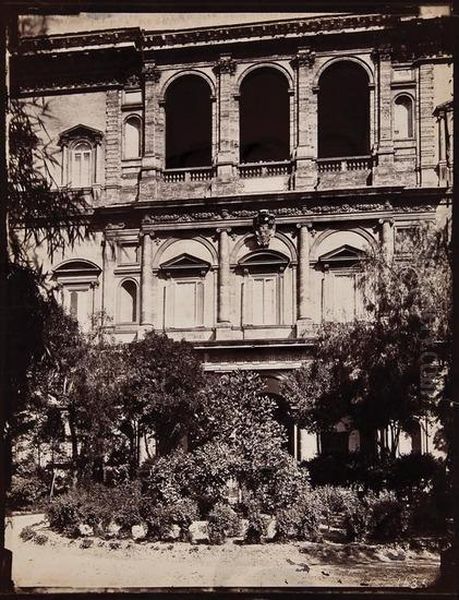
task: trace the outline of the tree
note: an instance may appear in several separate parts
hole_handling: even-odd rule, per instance
[[[388,262],[381,252],[369,258],[364,266],[363,289],[370,318],[346,324],[325,323],[319,331],[314,359],[289,377],[284,388],[292,415],[302,427],[315,432],[332,429],[341,419],[348,418],[364,437],[370,437],[374,431],[391,425],[394,436],[392,451],[395,455],[400,430],[410,431],[414,421],[425,415],[434,414],[446,423],[451,332],[451,253],[448,237],[448,226],[438,229],[428,226],[417,229],[406,239],[406,247],[402,248],[407,260]]]

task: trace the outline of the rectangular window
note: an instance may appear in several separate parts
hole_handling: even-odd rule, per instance
[[[252,299],[253,303],[253,325],[271,325],[278,324],[279,320],[279,310],[278,295],[277,276],[263,276],[261,277],[254,277],[253,282],[253,295]]]
[[[333,310],[334,320],[338,322],[348,322],[354,320],[356,311],[356,301],[355,276],[352,274],[341,275],[335,274],[334,279]]]
[[[185,328],[202,326],[204,321],[204,283],[200,280],[183,280],[181,281],[175,281],[173,287],[173,299],[169,297],[169,301],[173,302],[173,313],[171,326],[179,328]]]

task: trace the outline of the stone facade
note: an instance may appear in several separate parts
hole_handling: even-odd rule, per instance
[[[443,220],[449,212],[452,151],[449,102],[451,93],[450,19],[364,15],[308,19],[161,33],[132,29],[23,39],[13,59],[13,90],[24,98],[42,95],[52,116],[46,124],[60,166],[52,167],[56,185],[65,185],[64,172],[70,173],[71,184],[82,188],[91,202],[91,235],[51,263],[41,256],[63,304],[89,328],[92,316],[102,310],[109,317],[114,336],[121,342],[152,328],[176,339],[186,338],[202,355],[207,371],[223,372],[236,368],[259,370],[264,376],[270,393],[278,394],[283,375],[310,357],[316,327],[324,320],[348,320],[362,315],[352,267],[363,253],[381,243],[389,255],[396,255],[397,230],[431,220]],[[344,156],[320,156],[318,141],[322,75],[332,68],[340,69],[344,62],[365,73],[368,98],[368,153],[350,151]],[[286,158],[241,163],[241,84],[259,69],[283,78],[288,96],[289,154]],[[199,78],[207,84],[211,105],[211,161],[207,165],[167,168],[168,87],[183,76]],[[292,451],[299,458],[308,458],[316,452],[316,441],[294,429]],[[69,140],[64,149],[58,142],[65,131]],[[138,143],[139,153],[127,151]],[[100,135],[100,144],[90,141]]]

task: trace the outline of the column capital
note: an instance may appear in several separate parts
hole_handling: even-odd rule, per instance
[[[301,222],[296,224],[296,227],[298,230],[307,229],[310,234],[314,237],[316,233],[316,231],[312,222],[308,221],[306,222]]]
[[[391,61],[393,52],[393,47],[389,44],[382,44],[373,49],[371,53],[371,57],[375,63],[383,61]]]
[[[218,74],[225,74],[234,75],[236,68],[236,61],[232,58],[231,54],[221,54],[214,66],[214,71]]]
[[[302,66],[305,66],[310,68],[314,65],[316,56],[314,51],[311,50],[311,48],[299,48],[296,56],[292,59],[291,64],[294,68],[298,68]]]
[[[378,223],[381,225],[385,225],[383,224],[387,223],[391,226],[394,225],[394,219],[391,217],[383,217],[378,220]]]
[[[216,230],[217,233],[223,233],[221,232],[231,233],[232,229],[231,227],[217,227]]]
[[[142,68],[142,72],[145,82],[151,82],[156,83],[160,80],[161,72],[159,71],[155,62],[148,62],[143,64]]]

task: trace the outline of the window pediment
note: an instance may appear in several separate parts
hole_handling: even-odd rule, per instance
[[[57,267],[54,271],[54,276],[69,275],[98,275],[101,271],[100,267],[89,261],[83,260],[72,260],[64,263]]]
[[[345,244],[338,248],[326,253],[319,257],[318,261],[321,263],[340,263],[344,264],[353,263],[357,262],[365,258],[366,254],[364,251],[349,245]]]
[[[288,266],[289,260],[286,256],[279,252],[272,250],[260,250],[262,251],[257,251],[243,257],[239,262],[239,266],[245,269],[256,269],[258,270],[264,268],[267,270],[283,270]]]
[[[94,128],[81,124],[79,124],[62,132],[59,136],[58,145],[61,146],[68,146],[72,141],[79,140],[85,140],[89,142],[93,145],[97,145],[100,144],[103,138],[103,132]]]
[[[171,273],[188,274],[198,274],[203,272],[207,272],[210,268],[210,263],[187,253],[182,253],[182,254],[165,262],[160,265],[160,269],[165,272],[171,274]]]

